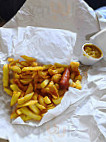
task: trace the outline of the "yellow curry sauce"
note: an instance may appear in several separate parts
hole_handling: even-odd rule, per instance
[[[92,44],[88,44],[84,46],[84,51],[90,56],[94,58],[100,58],[102,55],[102,53],[100,49],[94,45]]]

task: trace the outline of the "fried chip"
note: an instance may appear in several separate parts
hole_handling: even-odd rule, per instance
[[[16,103],[18,99],[21,94],[21,92],[15,92],[14,90],[12,97],[10,106],[11,105],[12,107],[15,103],[16,105]]]
[[[36,105],[30,105],[29,108],[36,114],[40,114],[41,112]]]
[[[10,96],[14,95],[13,94],[13,93],[10,89],[6,88],[4,88],[4,91]]]
[[[32,62],[36,61],[36,59],[31,57],[25,56],[27,55],[22,55],[21,57],[27,61]]]
[[[21,92],[23,90],[19,89],[19,87],[15,84],[11,84],[13,85],[10,85],[11,90],[18,92]]]
[[[14,61],[14,58],[8,58],[8,60],[6,61],[10,62]]]
[[[54,97],[52,100],[55,105],[56,105],[60,104],[63,97],[59,97],[58,99],[54,99]]]
[[[36,104],[38,101],[36,100],[29,100],[29,101],[23,104],[21,104],[17,105],[17,108],[24,107],[24,106],[28,106]]]
[[[11,113],[10,118],[11,119],[16,119],[18,117],[18,113],[17,115],[16,111],[15,111]]]
[[[23,104],[31,99],[34,93],[33,91],[32,93],[28,94],[23,97],[19,99],[18,100],[18,104]]]
[[[8,67],[11,68],[9,69],[17,73],[21,73],[21,68],[17,66],[12,66]]]
[[[47,95],[46,97],[45,95],[44,100],[46,104],[50,104],[51,102],[51,101]]]
[[[8,64],[5,64],[3,67],[3,87],[8,87],[9,83],[9,68]]]
[[[24,115],[28,116],[33,119],[37,121],[41,120],[42,116],[41,118],[41,115],[36,114],[31,111],[26,107],[23,107],[19,110],[23,113],[21,114],[26,114]]]
[[[43,67],[42,66],[39,66],[35,67],[25,67],[21,70],[24,71],[36,71],[43,70]]]
[[[48,85],[49,81],[47,78],[46,80],[44,80],[41,84],[41,88],[44,88]]]

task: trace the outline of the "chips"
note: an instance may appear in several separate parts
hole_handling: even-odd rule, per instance
[[[36,71],[43,70],[43,67],[39,66],[35,67],[25,67],[21,70],[24,71]]]
[[[12,84],[11,86],[10,84],[10,87],[12,91],[21,92],[23,90],[20,90],[18,86],[16,84]]]
[[[41,88],[44,88],[48,85],[49,81],[47,78],[46,80],[44,80],[41,84]]]
[[[9,89],[8,88],[4,88],[4,90],[8,95],[12,96],[13,94],[13,92]]]
[[[16,103],[18,99],[21,94],[21,92],[13,92],[12,99],[11,100],[11,104],[9,105],[13,106],[15,103],[16,105]]]
[[[15,60],[12,58],[8,58],[8,62],[11,62]]]
[[[3,67],[3,87],[8,87],[9,83],[9,68],[8,64],[5,64]]]
[[[34,113],[29,109],[27,107],[23,107],[19,110],[23,113],[21,114],[26,114],[24,115],[28,116],[33,119],[37,121],[41,120],[42,117],[39,115]]]
[[[28,101],[31,100],[32,97],[34,93],[33,91],[32,93],[28,94],[23,97],[22,96],[19,100],[18,98],[18,104],[23,104]]]
[[[36,61],[36,59],[31,57],[25,56],[27,55],[22,55],[21,57],[27,61],[32,62]]]
[[[37,103],[37,100],[31,100],[23,104],[17,105],[17,108],[20,108],[21,107],[33,105]]]
[[[56,105],[60,104],[63,97],[59,97],[58,99],[52,99],[53,103]]]
[[[36,114],[40,114],[41,113],[37,106],[35,105],[30,105],[29,108]]]
[[[48,96],[46,96],[45,95],[44,100],[46,104],[51,104],[51,101]]]
[[[32,83],[29,83],[29,84],[25,93],[25,94],[29,94],[29,93],[33,92],[33,87]]]
[[[81,77],[78,67],[79,69],[79,63],[77,62],[71,62],[70,65],[61,64],[59,63],[55,63],[54,65],[48,64],[50,65],[42,65],[42,66],[37,63],[35,58],[26,56],[27,55],[23,55],[21,56],[25,61],[14,60],[13,58],[8,58],[8,60],[9,64],[5,64],[3,68],[3,84],[4,90],[8,95],[12,97],[11,100],[10,106],[14,106],[15,110],[11,113],[10,119],[15,119],[20,116],[22,120],[26,122],[31,120],[40,121],[44,115],[49,109],[53,109],[56,105],[60,104],[63,97],[65,93],[68,89],[64,86],[68,85],[68,87],[72,87],[77,89],[81,89],[82,88],[81,84],[82,76]],[[68,76],[64,73],[68,70]],[[9,78],[9,72],[13,75]],[[63,84],[62,88],[61,86],[61,81]]]
[[[8,67],[11,68],[9,69],[17,73],[21,73],[21,68],[17,66],[12,66]]]

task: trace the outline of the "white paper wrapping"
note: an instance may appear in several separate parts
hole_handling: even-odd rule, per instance
[[[95,13],[92,8],[91,8],[82,0],[61,0],[63,1],[57,0],[33,0],[27,0],[27,1],[23,6],[22,8],[12,20],[3,27],[13,28],[30,26],[43,27],[59,29],[63,29],[72,31],[73,32],[77,33],[77,39],[75,47],[76,49],[74,54],[75,54],[79,57],[81,50],[80,52],[81,47],[85,42],[87,40],[91,37],[90,36],[94,34],[100,30],[100,26]]]
[[[47,138],[50,137],[51,141],[55,140],[51,133],[56,137],[56,141],[61,138],[60,136],[62,135],[64,139],[70,140],[70,139],[78,141],[84,140],[90,142],[90,141],[94,142],[95,138],[99,142],[100,140],[105,141],[105,128],[106,116],[105,112],[106,106],[105,100],[106,86],[106,65],[104,60],[100,61],[102,62],[94,65],[89,71],[88,77],[88,81],[84,80],[84,82],[82,82],[83,88],[82,90],[78,90],[71,87],[65,95],[60,105],[55,108],[47,113],[39,123],[33,122],[29,122],[25,123],[19,118],[11,122],[9,117],[11,112],[10,103],[10,97],[3,92],[2,83],[2,79],[0,80],[0,95],[1,93],[0,100],[1,107],[0,116],[0,126],[1,134],[1,138],[6,138],[12,141],[21,141],[21,138],[28,141],[36,139],[42,142],[42,134],[46,141],[50,140]],[[5,30],[5,35],[9,34],[13,37],[12,44],[13,45],[11,48],[11,42],[7,44],[4,36],[1,36],[1,44],[1,49],[3,57],[1,61],[1,70],[0,68],[1,75],[1,79],[2,77],[2,66],[5,62],[5,60],[9,55],[14,56],[17,58],[24,53],[24,54],[36,57],[43,63],[53,63],[58,60],[61,63],[65,63],[69,64],[71,60],[75,59],[73,52],[75,50],[73,47],[75,44],[76,38],[76,34],[68,31],[38,28],[30,27],[25,28],[19,28],[15,31],[16,35],[12,34],[13,33],[11,29],[6,29],[2,28],[0,31],[1,35],[2,35]],[[8,51],[4,53],[3,48],[5,44]],[[55,50],[60,50],[59,55],[55,54]],[[93,131],[95,127],[95,136],[89,131]],[[43,45],[46,49],[42,53]],[[20,125],[11,125],[13,124],[22,124]],[[9,130],[8,134],[5,130]],[[20,36],[20,31],[21,33],[21,39]],[[64,50],[64,55],[63,53]],[[49,56],[48,54],[49,51]],[[88,122],[89,119],[89,124]]]
[[[101,12],[98,11],[100,10],[96,10],[96,15],[97,15],[100,27],[101,31],[102,30],[106,28],[106,20],[101,13]]]
[[[18,31],[18,38],[19,36],[19,39],[21,34],[21,39],[19,44],[15,46],[14,47],[13,56],[19,58],[21,54],[22,56],[24,52],[25,55],[28,55],[37,58],[38,62],[44,63],[47,64],[51,63],[52,64],[56,62],[64,63],[66,64],[70,62],[70,60],[72,60],[74,56],[73,55],[73,47],[75,46],[76,36],[76,35],[77,34],[66,31],[65,31],[46,29],[32,27],[29,27],[25,28],[19,28]]]
[[[101,48],[102,52],[103,50],[104,55],[104,59],[106,62],[106,53],[105,55],[106,51],[106,28],[102,30],[90,38],[90,42],[96,45],[100,48]]]
[[[17,30],[18,36],[12,35],[13,39],[16,39],[14,40],[12,40],[12,46],[10,51],[10,49],[11,43],[7,45],[7,50],[9,50],[9,54],[7,51],[7,55],[5,52],[5,56],[6,58],[11,55],[12,56],[19,59],[20,57],[20,55],[27,55],[33,57],[34,57],[38,60],[36,61],[47,64],[53,64],[56,62],[62,63],[69,64],[72,59],[74,59],[73,48],[75,45],[76,38],[76,34],[68,31],[60,30],[47,29],[31,27],[27,27],[25,28],[18,28]],[[39,126],[52,119],[59,115],[67,109],[72,102],[69,102],[73,100],[70,100],[70,99],[66,97],[65,101],[63,98],[63,103],[52,110],[49,110],[48,112],[43,118],[40,122],[36,123],[31,122],[25,123],[19,118],[17,118],[14,122],[13,120],[13,124],[27,124],[31,126]],[[2,28],[0,33],[2,34],[4,31],[5,30],[5,34],[10,32],[10,36],[11,34],[11,30],[6,31],[5,29]],[[4,41],[2,38],[1,45],[1,49],[3,49],[4,45]],[[4,64],[5,60],[1,59],[1,66]],[[66,93],[66,96],[70,97],[70,91]],[[76,100],[73,101],[79,100],[81,96],[77,96]],[[16,40],[19,41],[18,43],[15,42]],[[4,53],[2,52],[1,52],[2,54]],[[18,38],[19,36],[19,40]],[[20,38],[21,36],[21,40]]]
[[[56,142],[60,141],[62,142],[66,141],[79,142],[106,142],[106,63],[104,59],[100,62],[89,68],[87,66],[88,72],[83,66],[82,68],[84,77],[88,76],[88,80],[83,80],[83,88],[81,91],[70,87],[69,91],[65,95],[63,99],[61,104],[57,106],[54,110],[50,110],[46,116],[50,121],[42,125],[42,122],[38,124],[27,123],[27,125],[11,124],[14,123],[19,123],[24,124],[19,118],[11,123],[10,119],[11,110],[10,105],[10,97],[3,92],[2,83],[2,66],[5,62],[5,59],[9,56],[16,55],[16,58],[21,54],[25,53],[29,55],[35,56],[35,49],[36,47],[39,54],[43,47],[43,54],[36,55],[39,60],[47,63],[52,62],[59,60],[62,64],[78,58],[80,54],[80,50],[83,43],[86,42],[86,39],[89,39],[91,35],[100,30],[98,21],[95,14],[93,10],[86,5],[83,0],[64,0],[61,2],[58,0],[53,1],[51,0],[47,1],[40,0],[38,1],[28,0],[22,8],[17,14],[10,22],[5,25],[5,28],[0,28],[0,106],[0,137],[6,139],[7,139],[11,142],[24,142],[22,141],[31,142],[35,141],[42,142]],[[46,29],[38,28],[34,28],[38,26],[52,28],[56,28],[67,29],[73,32],[60,30]],[[47,53],[45,49],[44,51],[43,44],[47,50],[54,51],[47,57]],[[55,54],[54,49],[57,50],[57,47],[61,54]],[[27,46],[31,47],[29,51],[25,50],[29,47]],[[34,41],[38,45],[39,46],[34,46]],[[102,43],[106,42],[101,38]],[[57,5],[59,6],[55,9],[53,9]],[[65,57],[60,59],[61,55]],[[44,117],[42,121],[46,122]],[[35,26],[33,27],[25,27],[27,26]],[[76,44],[74,47],[75,41],[76,39]],[[106,52],[103,53],[106,55]],[[67,12],[68,6],[69,8]],[[51,120],[49,119],[54,118]]]

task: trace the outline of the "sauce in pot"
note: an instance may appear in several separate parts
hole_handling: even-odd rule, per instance
[[[84,47],[84,51],[90,56],[94,58],[100,58],[102,56],[102,52],[99,48],[92,44],[86,44]]]

